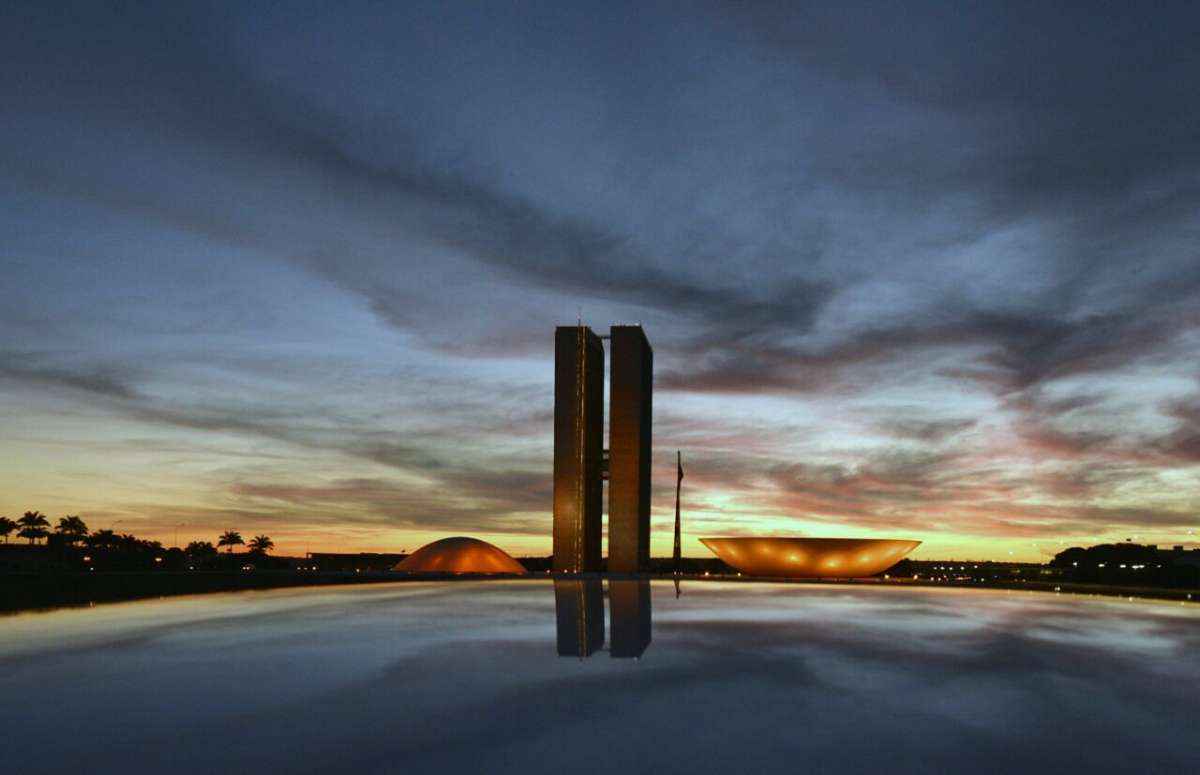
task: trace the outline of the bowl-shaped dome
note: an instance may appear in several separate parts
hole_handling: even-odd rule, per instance
[[[459,536],[446,538],[427,544],[396,565],[393,570],[411,573],[511,574],[527,574],[526,568],[502,550],[487,542],[472,538]]]
[[[889,568],[919,545],[921,541],[890,539],[800,538],[749,537],[745,538],[701,538],[701,542],[728,565],[748,575],[778,577],[817,578],[848,578],[872,576]]]

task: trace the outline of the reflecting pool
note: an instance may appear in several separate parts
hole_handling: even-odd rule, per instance
[[[1200,764],[1200,605],[1019,592],[813,584],[684,583],[679,597],[670,583],[505,581],[389,584],[282,590],[177,598],[0,618],[0,724],[5,772],[560,772],[1110,772],[1195,771]]]

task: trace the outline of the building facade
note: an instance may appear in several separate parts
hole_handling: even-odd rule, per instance
[[[555,396],[554,429],[553,538],[554,570],[561,572],[600,571],[603,496],[604,352],[600,338],[586,326],[557,327],[555,338]]]
[[[610,340],[611,366],[610,399],[608,567],[609,572],[639,572],[648,569],[650,532],[649,527],[651,483],[653,352],[641,326],[612,326]]]

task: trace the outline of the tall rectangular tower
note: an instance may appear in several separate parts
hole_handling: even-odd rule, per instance
[[[653,353],[641,326],[612,326],[611,331],[611,347],[612,369],[610,391],[609,500],[609,552],[608,571],[613,572],[638,572],[648,569],[650,499]]]
[[[604,351],[599,337],[586,326],[557,327],[555,338],[554,484],[553,505],[553,535],[554,571],[600,571],[603,494]]]

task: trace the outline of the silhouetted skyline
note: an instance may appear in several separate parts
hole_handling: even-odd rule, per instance
[[[705,557],[698,535],[918,536],[918,556],[1044,560],[1066,546],[1125,541],[1195,545],[1200,497],[1200,273],[1196,272],[1200,104],[1194,97],[1198,12],[1190,3],[1094,5],[779,3],[549,3],[516,10],[438,2],[348,3],[171,3],[112,10],[98,3],[17,3],[2,30],[0,230],[5,236],[0,324],[0,514],[80,515],[90,526],[183,545],[230,528],[273,537],[279,552],[409,550],[444,535],[477,535],[516,555],[550,554],[554,325],[642,323],[655,345],[652,556],[671,556],[676,449],[688,458],[683,555]]]

